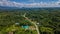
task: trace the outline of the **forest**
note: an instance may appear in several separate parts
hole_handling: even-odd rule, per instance
[[[26,12],[26,18],[27,16],[30,20],[31,18],[31,21],[35,21],[40,24],[38,25],[39,29],[39,30],[41,34],[59,34],[60,32],[60,9],[46,8],[47,9],[43,8],[45,9],[23,9],[9,10],[0,10],[0,34],[9,34],[7,33],[13,31],[14,33],[15,34],[37,34],[36,30],[25,30],[22,28],[21,27],[22,25],[35,26],[32,24],[23,17],[20,15],[24,15]],[[16,23],[19,23],[17,26]]]

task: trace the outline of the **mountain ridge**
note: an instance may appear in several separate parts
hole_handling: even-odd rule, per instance
[[[28,9],[26,10],[35,9],[60,9],[60,7],[36,7],[32,8],[24,7],[18,8],[20,7],[14,7],[4,6],[0,6],[0,9],[3,10],[8,10],[19,9]]]

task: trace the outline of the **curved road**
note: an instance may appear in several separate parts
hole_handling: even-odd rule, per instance
[[[36,26],[36,22],[32,22],[29,18],[25,16],[26,14],[26,12],[23,16],[25,19],[26,17],[26,21],[27,20],[33,24],[35,25],[36,29],[38,34],[40,34],[39,29],[37,24]]]

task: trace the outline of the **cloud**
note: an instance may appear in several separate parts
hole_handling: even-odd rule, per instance
[[[30,1],[34,2],[29,4],[30,3],[21,3],[13,1],[14,2],[12,2],[8,0],[0,0],[0,6],[6,6],[17,7],[60,7],[60,0],[56,2],[52,2],[48,3],[44,2],[40,2],[38,3],[33,0],[34,1],[30,0],[28,1],[32,2]]]
[[[23,3],[12,2],[7,0],[0,0],[0,6],[8,6],[15,7],[19,7],[20,5],[20,7],[24,5]]]

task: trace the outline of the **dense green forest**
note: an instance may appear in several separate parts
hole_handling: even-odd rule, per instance
[[[39,29],[39,30],[41,34],[43,33],[43,34],[47,33],[45,34],[59,34],[60,32],[60,9],[37,9],[33,10],[35,9],[30,10],[32,9],[25,10],[27,9],[19,10],[15,9],[17,10],[0,10],[0,34],[8,34],[8,32],[13,30],[14,28],[16,31],[14,31],[14,34],[37,34],[35,30],[31,31],[33,30],[26,30],[26,31],[22,28],[20,27],[23,25],[27,25],[32,26],[34,24],[32,24],[23,17],[20,15],[24,15],[22,14],[26,13],[26,18],[27,16],[30,20],[31,18],[31,21],[35,21],[40,24],[38,25]],[[14,24],[16,23],[19,23],[19,25]],[[17,29],[18,30],[16,30],[16,29]]]

